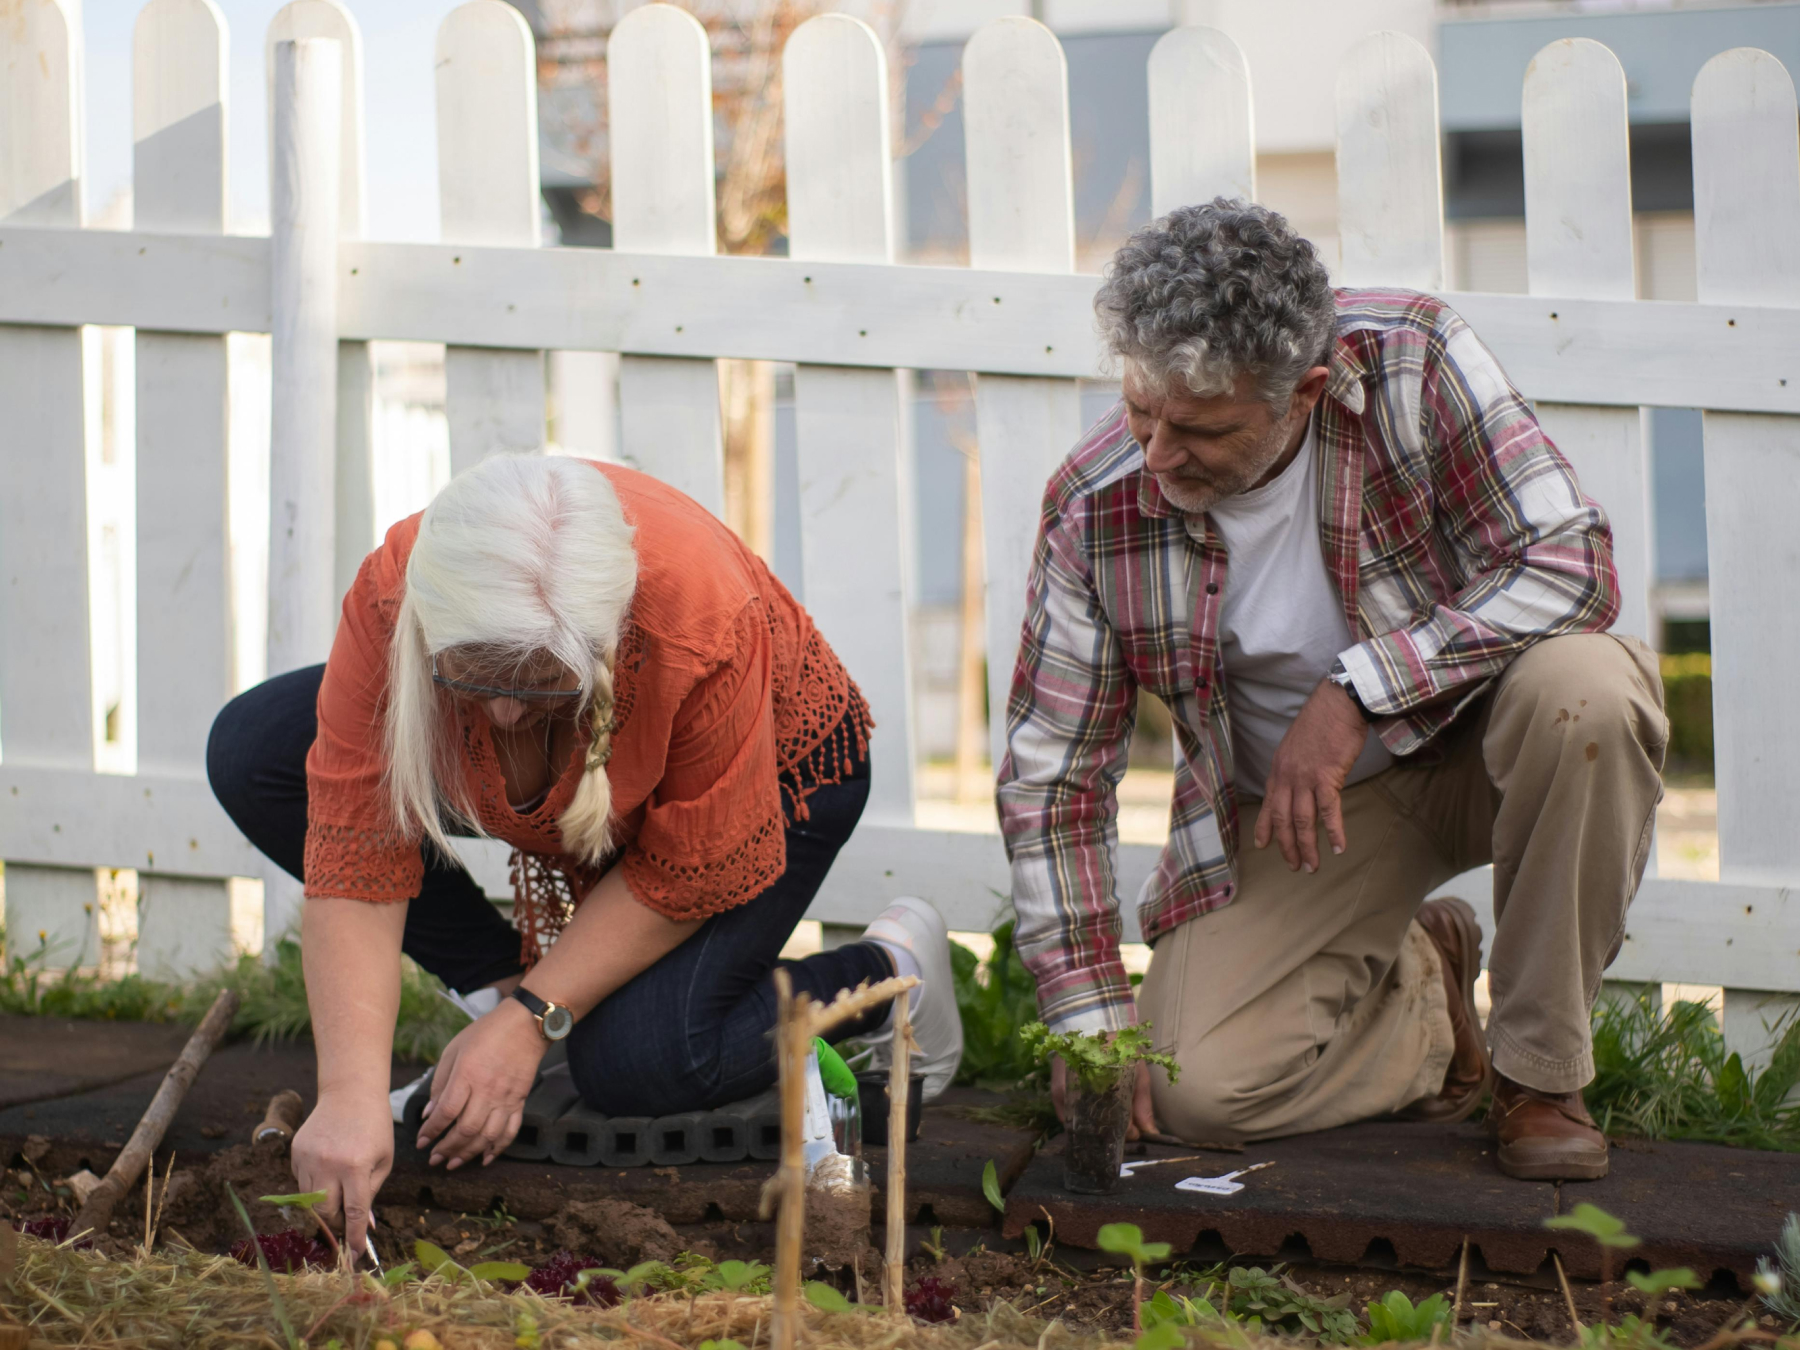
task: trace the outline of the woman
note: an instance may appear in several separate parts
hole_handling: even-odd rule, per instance
[[[484,1010],[443,1052],[419,1140],[435,1164],[489,1163],[511,1141],[546,1048],[565,1035],[572,1078],[587,1103],[606,1114],[658,1115],[750,1098],[774,1082],[772,967],[861,813],[868,791],[868,712],[859,692],[801,607],[734,535],[690,498],[630,469],[556,457],[496,457],[461,475],[368,557],[348,595],[328,664],[275,677],[222,710],[208,746],[214,792],[250,840],[306,884],[301,937],[319,1071],[319,1103],[294,1140],[293,1163],[301,1189],[325,1191],[359,1251],[371,1203],[392,1162],[391,1051],[403,952]],[[917,1022],[929,1093],[946,1085],[962,1049],[942,919],[922,900],[892,905],[858,942],[787,965],[796,989],[821,997],[898,972],[922,976]],[[488,835],[514,845],[515,931],[455,859],[450,834]],[[881,1041],[885,1010],[846,1032]]]

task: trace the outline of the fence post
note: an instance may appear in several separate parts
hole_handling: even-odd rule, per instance
[[[1354,45],[1347,56],[1336,85],[1338,191],[1342,258],[1337,281],[1346,286],[1394,285],[1435,292],[1443,287],[1443,212],[1436,71],[1428,52],[1414,39],[1396,32],[1375,32]]]
[[[337,371],[337,260],[342,61],[340,44],[328,38],[278,41],[274,55],[275,90],[271,174],[271,243],[272,399],[268,670],[271,677],[322,661],[327,655],[335,627],[334,498]]]
[[[6,761],[90,774],[95,768],[90,629],[83,350],[81,329],[0,325],[0,408],[5,408],[7,442],[31,451],[8,455],[6,489],[0,495],[0,737]],[[20,7],[0,28],[0,223],[71,228],[82,224],[80,32],[61,0]],[[94,870],[7,863],[5,878],[6,918],[14,955],[30,953],[40,932],[59,949],[58,964],[95,963],[100,957],[96,877]]]
[[[1625,300],[1636,298],[1625,75],[1612,51],[1588,38],[1558,40],[1537,53],[1525,75],[1522,106],[1529,292],[1546,297]],[[1584,492],[1604,506],[1611,521],[1623,603],[1614,631],[1652,640],[1649,603],[1653,564],[1648,452],[1641,410],[1538,403],[1539,421],[1577,470]]]
[[[975,268],[1060,273],[1074,271],[1075,247],[1066,58],[1051,30],[1031,18],[1015,16],[997,19],[981,28],[964,46],[963,67],[970,263]],[[1024,618],[1026,589],[1045,483],[1082,431],[1080,399],[1076,381],[982,375],[975,384],[986,580],[987,673],[991,764],[998,767],[1005,750],[1007,700]]]
[[[915,780],[910,623],[914,502],[910,448],[903,443],[899,377],[891,371],[802,365],[794,378],[805,602],[822,631],[865,694],[880,728],[866,819],[872,824],[913,826]],[[798,260],[893,263],[891,153],[887,73],[881,44],[869,26],[847,15],[829,14],[812,17],[791,36],[783,56],[785,132],[791,256]]]
[[[1792,544],[1794,521],[1800,518],[1800,420],[1788,416],[1704,413],[1706,500],[1713,663],[1714,737],[1722,881],[1791,883],[1800,876],[1800,708],[1792,698],[1793,672],[1800,667],[1800,628],[1782,614],[1800,587],[1800,558]],[[1692,112],[1698,298],[1703,303],[1800,306],[1800,152],[1794,83],[1780,62],[1764,51],[1740,47],[1711,58],[1692,87]],[[1768,1038],[1762,1022],[1800,1010],[1800,996],[1725,988],[1726,1041],[1750,1062],[1766,1062]]]
[[[374,501],[373,373],[368,342],[347,340],[338,345],[337,437],[334,494],[335,535],[333,573],[336,596],[346,593],[367,553],[378,543]],[[361,239],[365,232],[362,45],[358,23],[340,0],[292,0],[274,16],[265,38],[272,129],[274,43],[283,40],[324,37],[342,44],[341,126],[339,172],[339,238]],[[289,877],[277,869],[272,875],[275,888],[293,891],[288,903],[298,903]],[[267,940],[274,942],[283,929],[270,928]]]
[[[709,38],[697,19],[671,5],[655,4],[631,11],[615,28],[608,43],[608,87],[614,248],[629,252],[712,256],[716,251],[715,175]],[[724,459],[718,371],[713,360],[628,356],[620,359],[620,458],[679,489],[723,519],[724,512]]]
[[[1205,26],[1173,28],[1156,42],[1148,62],[1152,216],[1160,217],[1176,207],[1211,201],[1216,195],[1255,200],[1255,160],[1251,76],[1241,47],[1225,33]]]
[[[228,380],[224,336],[161,333],[139,329],[136,335],[138,773],[205,780],[205,747],[212,716],[232,695],[231,563],[228,524]],[[133,73],[134,205],[136,226],[147,231],[220,234],[226,229],[227,27],[213,0],[150,0],[135,21]],[[215,967],[235,954],[228,882],[140,870],[137,960],[140,973],[157,978],[178,978]]]
[[[436,41],[437,132],[441,231],[443,242],[532,248],[540,243],[541,227],[535,49],[531,31],[519,11],[501,0],[468,0],[443,19]],[[495,453],[541,452],[546,438],[545,373],[543,352],[451,346],[446,350],[446,404],[452,472],[461,472]]]

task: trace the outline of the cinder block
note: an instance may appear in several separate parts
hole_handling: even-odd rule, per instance
[[[601,1166],[623,1168],[643,1165],[649,1162],[651,1154],[651,1117],[613,1117],[602,1119],[602,1128],[595,1159]]]
[[[518,1133],[504,1155],[511,1158],[534,1161],[550,1158],[552,1135],[557,1123],[580,1099],[565,1063],[546,1070],[527,1099]]]
[[[781,1146],[781,1123],[778,1090],[771,1088],[758,1096],[720,1108],[714,1114],[735,1116],[744,1122],[744,1139],[748,1157],[755,1160],[779,1161]]]
[[[743,1161],[748,1155],[749,1123],[744,1117],[725,1108],[703,1113],[700,1122],[700,1160],[711,1163],[727,1163]]]
[[[549,1130],[548,1150],[550,1159],[560,1164],[572,1166],[591,1166],[604,1161],[603,1150],[609,1124],[609,1119],[578,1102],[553,1122]],[[608,1166],[622,1165],[607,1161]]]
[[[656,1166],[676,1166],[690,1164],[700,1160],[702,1146],[701,1126],[707,1112],[686,1112],[672,1114],[652,1119],[648,1129],[650,1146],[648,1151],[649,1161]]]

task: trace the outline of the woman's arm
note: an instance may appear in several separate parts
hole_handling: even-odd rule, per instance
[[[388,1100],[393,1034],[399,1005],[401,944],[407,903],[376,903],[340,898],[311,898],[304,902],[302,921],[303,962],[318,1065],[318,1104],[295,1137],[291,1154],[296,1178],[303,1191],[324,1190],[328,1198],[321,1211],[333,1218],[341,1212],[351,1251],[361,1251],[373,1198],[392,1166],[391,1112]]]
[[[496,1009],[465,1028],[446,1049],[433,1080],[433,1092],[418,1142],[420,1148],[432,1148],[431,1163],[445,1162],[451,1170],[479,1157],[485,1166],[511,1141],[519,1127],[524,1103],[547,1045],[532,1014],[517,1000],[505,997]],[[577,909],[555,944],[520,983],[539,997],[568,1007],[578,1021],[601,1001],[685,941],[702,921],[672,921],[633,898],[620,867],[613,867]]]

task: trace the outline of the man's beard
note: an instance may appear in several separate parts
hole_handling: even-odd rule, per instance
[[[1199,471],[1192,465],[1181,475],[1157,474],[1155,479],[1165,498],[1185,514],[1202,514],[1223,500],[1239,495],[1258,482],[1280,458],[1285,449],[1290,430],[1284,420],[1271,428],[1266,440],[1258,445],[1252,458],[1225,475],[1216,475]]]

